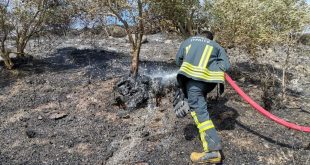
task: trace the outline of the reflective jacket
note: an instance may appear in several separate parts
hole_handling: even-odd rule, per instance
[[[186,76],[185,77],[200,81],[216,83],[224,83],[224,72],[229,69],[230,65],[227,55],[224,49],[219,44],[214,41],[201,36],[195,36],[189,38],[182,43],[176,55],[176,63],[180,68],[177,77],[179,84],[183,84],[182,77]]]

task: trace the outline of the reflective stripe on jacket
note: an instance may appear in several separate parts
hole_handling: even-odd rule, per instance
[[[196,80],[201,81],[207,82],[222,83],[224,82],[224,72],[229,69],[230,65],[227,55],[224,49],[217,43],[204,37],[200,36],[195,36],[189,38],[182,43],[176,56],[176,63],[180,68],[178,75],[178,82],[179,80],[180,75]]]

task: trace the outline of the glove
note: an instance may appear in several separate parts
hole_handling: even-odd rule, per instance
[[[173,101],[173,107],[175,107],[180,101],[184,100],[184,94],[180,88],[178,88],[175,92],[174,98]]]
[[[181,100],[183,101],[178,102],[174,108],[175,113],[178,118],[182,118],[186,116],[190,109],[189,105],[188,104],[187,100]]]
[[[182,118],[186,116],[189,111],[189,109],[190,109],[187,101],[184,97],[184,94],[181,89],[177,89],[177,92],[176,90],[173,102],[174,111],[176,115],[178,118]]]

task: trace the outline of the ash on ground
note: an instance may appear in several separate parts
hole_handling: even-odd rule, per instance
[[[166,87],[166,80],[174,80],[177,68],[170,59],[174,59],[179,46],[180,42],[159,34],[148,36],[148,42],[142,46],[139,73],[148,76],[153,79],[157,77],[162,78],[161,83],[164,87],[165,96],[160,100],[160,106],[154,108],[138,108],[134,111],[121,110],[117,107],[110,107],[113,93],[119,94],[113,87],[119,82],[121,77],[129,72],[131,58],[130,53],[130,44],[125,42],[125,38],[104,38],[99,36],[95,38],[78,38],[70,36],[58,39],[54,42],[47,40],[40,44],[38,48],[29,51],[34,58],[32,63],[27,64],[15,62],[16,70],[10,71],[1,68],[4,63],[0,65],[0,164],[6,165],[17,164],[104,164],[108,165],[129,164],[191,164],[189,157],[192,151],[203,151],[199,137],[194,130],[194,122],[189,114],[183,119],[176,118],[171,103],[173,93],[170,87]],[[273,165],[310,164],[310,137],[308,133],[289,130],[285,127],[276,124],[256,112],[235,93],[232,88],[227,86],[224,95],[217,103],[210,101],[208,105],[208,110],[222,140],[223,149],[225,156],[224,165],[239,164],[264,164]],[[282,65],[285,61],[282,51],[278,55],[271,52],[258,59],[259,63],[254,63],[246,52],[234,48],[227,50],[233,67],[230,74],[243,89],[255,100],[263,104],[262,78],[274,78],[281,83]],[[301,125],[310,125],[309,114],[310,103],[309,98],[310,46],[298,54],[291,55],[288,73],[288,90],[286,107],[272,110],[273,114]],[[259,68],[270,68],[272,75],[267,77]],[[146,107],[150,100],[145,101]]]

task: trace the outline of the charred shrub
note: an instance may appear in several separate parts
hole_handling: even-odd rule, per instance
[[[124,77],[118,81],[114,87],[114,97],[113,99],[114,105],[118,105],[120,107],[124,109],[133,110],[133,109],[146,107],[149,104],[153,104],[157,106],[159,106],[161,101],[161,98],[165,96],[164,84],[161,77],[152,78],[148,76],[142,75],[138,75],[135,79],[131,77]]]

